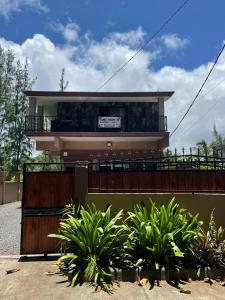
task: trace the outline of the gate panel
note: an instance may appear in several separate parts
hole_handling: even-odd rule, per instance
[[[63,207],[70,202],[73,197],[73,188],[75,177],[73,172],[35,172],[31,173],[25,173],[25,191],[23,201],[23,207],[26,208]]]
[[[64,171],[53,171],[31,172],[24,172],[24,185],[22,205],[21,242],[21,254],[32,254],[55,253],[59,253],[59,241],[53,238],[49,238],[47,234],[57,233],[59,221],[61,217],[62,211],[66,204],[69,204],[74,197],[75,193],[75,168]]]
[[[47,215],[49,216],[40,216],[36,215],[28,216],[25,215],[23,218],[23,227],[21,239],[21,254],[32,254],[55,253],[59,253],[60,247],[58,239],[48,237],[49,234],[56,233],[58,232],[58,227],[60,218],[61,217],[57,215],[53,216]]]

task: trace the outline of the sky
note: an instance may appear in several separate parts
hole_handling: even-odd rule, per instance
[[[23,60],[28,57],[31,78],[37,78],[32,90],[58,90],[61,71],[65,67],[65,76],[69,83],[67,91],[95,91],[155,33],[166,19],[172,14],[184,0],[83,0],[0,0],[0,45],[6,49],[10,48],[14,51],[16,58]],[[173,97],[166,102],[166,114],[168,118],[168,130],[172,132],[202,84],[225,40],[225,29],[224,22],[225,0],[190,0],[177,16],[155,37],[153,41],[104,87],[101,91],[175,91]],[[210,142],[214,124],[225,137],[225,51],[221,56],[211,76],[198,99],[185,120],[177,131],[170,139],[170,148],[188,149],[201,139],[205,139]]]

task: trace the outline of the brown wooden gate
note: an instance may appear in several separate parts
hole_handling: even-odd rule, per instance
[[[55,253],[59,252],[59,244],[57,239],[49,238],[48,234],[53,233],[57,233],[59,221],[62,213],[62,211],[66,204],[70,203],[72,198],[74,200],[75,174],[75,168],[63,171],[53,171],[27,172],[25,166],[24,177],[22,207],[21,241],[21,247],[20,254],[40,254]]]

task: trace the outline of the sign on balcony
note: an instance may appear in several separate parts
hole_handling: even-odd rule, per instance
[[[98,128],[121,128],[121,117],[108,117],[110,116],[105,117],[101,116],[102,117],[98,117]]]

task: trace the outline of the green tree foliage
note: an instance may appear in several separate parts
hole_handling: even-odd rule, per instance
[[[24,135],[25,123],[25,117],[28,113],[28,100],[22,91],[26,90],[30,90],[34,81],[30,80],[27,60],[23,63],[19,60],[16,61],[14,54],[11,50],[5,50],[0,47],[0,107],[1,111],[0,116],[0,144],[2,150],[1,153],[1,160],[3,164],[3,151],[8,173],[6,177],[10,177],[19,172],[20,172],[22,164],[27,158],[31,156],[32,150],[32,145],[29,139]]]
[[[211,154],[212,150],[210,145],[207,145],[209,144],[205,141],[207,140],[202,139],[202,140],[196,143],[196,146],[198,150],[198,154],[202,156],[210,156],[212,153]]]
[[[11,91],[11,87],[13,83],[13,76],[15,68],[13,67],[14,56],[12,52],[8,50],[8,51],[3,50],[0,45],[0,165],[3,165],[4,157],[4,142],[6,135],[6,115],[8,111],[8,100],[10,99]]]
[[[198,154],[201,156],[205,156],[207,157],[212,156],[216,156],[221,157],[221,153],[225,151],[225,138],[223,138],[222,134],[217,131],[216,125],[214,125],[212,133],[212,141],[208,142],[204,139],[201,140],[197,142],[195,147],[193,147],[193,150],[192,154]],[[163,156],[168,158],[169,159],[176,155],[175,154],[175,151],[172,151],[172,150],[168,148],[163,151]],[[178,151],[176,154],[178,156],[177,160],[179,160],[179,158],[182,154]]]

